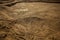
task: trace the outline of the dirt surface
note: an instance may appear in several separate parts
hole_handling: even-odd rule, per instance
[[[6,6],[0,6],[0,40],[60,40],[60,4],[58,3],[48,3],[38,2],[34,2],[32,3],[18,3],[10,7]]]

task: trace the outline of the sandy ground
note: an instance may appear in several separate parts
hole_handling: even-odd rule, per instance
[[[60,34],[59,36],[60,32],[60,4],[56,3],[47,3],[35,2],[37,3],[34,2],[32,3],[17,3],[16,5],[3,9],[5,8],[2,9],[1,7],[0,10],[1,8],[0,12],[0,16],[1,14],[0,19],[1,19],[0,22],[0,27],[1,25],[0,29],[1,33],[0,31],[0,40],[60,40]]]

